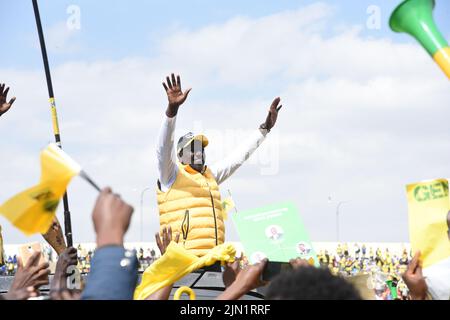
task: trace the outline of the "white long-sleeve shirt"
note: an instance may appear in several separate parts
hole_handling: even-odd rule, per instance
[[[175,181],[178,171],[177,161],[174,143],[174,137],[176,121],[176,117],[170,118],[165,116],[158,138],[157,152],[159,179],[161,186],[161,191],[165,192],[168,191]],[[218,184],[222,183],[229,177],[243,164],[265,139],[268,131],[264,129],[256,129],[243,144],[228,156],[209,167]]]

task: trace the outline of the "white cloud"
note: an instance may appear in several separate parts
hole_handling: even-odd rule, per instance
[[[75,53],[79,52],[82,48],[81,44],[76,40],[79,33],[79,29],[73,28],[69,28],[66,22],[59,22],[45,30],[46,46],[50,53],[55,54],[60,54]]]
[[[194,88],[186,104],[181,107],[178,120],[179,132],[193,129],[196,122],[218,142],[231,138],[219,146],[212,142],[208,161],[213,161],[234,150],[239,134],[226,131],[236,129],[248,133],[264,121],[268,106],[276,95],[281,96],[283,105],[278,124],[255,157],[274,149],[279,155],[279,173],[273,176],[262,176],[257,160],[246,165],[224,185],[223,194],[230,187],[240,211],[288,199],[296,202],[314,241],[334,240],[334,207],[326,201],[330,193],[338,200],[352,199],[351,203],[342,208],[342,238],[349,240],[376,241],[407,241],[407,224],[405,184],[416,180],[447,176],[449,162],[446,121],[450,112],[447,107],[450,97],[447,80],[419,46],[394,43],[388,39],[370,39],[362,36],[358,27],[352,26],[338,33],[326,22],[334,15],[334,8],[322,3],[258,18],[236,17],[222,24],[210,25],[197,30],[180,30],[160,42],[159,54],[150,59],[131,57],[118,61],[69,61],[52,69],[64,147],[100,185],[110,185],[135,206],[135,216],[127,240],[140,240],[140,195],[145,186],[154,186],[157,177],[154,149],[159,126],[164,113],[166,98],[161,83],[167,72],[178,71],[182,76],[183,84]],[[19,97],[13,110],[1,119],[0,135],[11,138],[4,142],[3,170],[0,185],[0,197],[4,199],[38,180],[38,150],[53,139],[44,76],[40,70],[0,70],[4,80],[12,86],[11,93]],[[94,241],[94,236],[89,217],[97,193],[80,179],[75,179],[69,190],[75,241]],[[144,196],[144,241],[152,240],[158,224],[155,194],[150,189]],[[14,228],[2,222],[6,242],[25,241]]]

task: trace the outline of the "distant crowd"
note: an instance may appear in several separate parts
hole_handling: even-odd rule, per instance
[[[412,257],[411,252],[404,248],[395,250],[387,247],[382,248],[367,246],[362,243],[339,243],[334,250],[329,250],[316,247],[317,257],[321,267],[329,269],[333,275],[338,275],[346,277],[364,274],[368,274],[377,298],[385,300],[398,299],[407,299],[408,295],[408,289],[400,276],[405,272]],[[155,261],[160,258],[160,252],[153,247],[145,246],[135,248],[138,265],[138,271],[143,272]],[[77,267],[80,272],[85,274],[90,272],[94,251],[81,244],[76,247],[77,251],[78,261]],[[5,276],[14,276],[17,269],[17,256],[14,254],[8,256],[0,267],[0,275]],[[51,263],[55,263],[56,255],[49,245],[43,245],[45,259]],[[244,256],[242,260],[243,264],[249,264],[248,259]],[[396,289],[396,293],[392,292]]]

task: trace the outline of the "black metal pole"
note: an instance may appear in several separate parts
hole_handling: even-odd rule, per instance
[[[56,143],[60,148],[62,148],[57,115],[50,71],[48,59],[46,49],[43,31],[39,12],[37,0],[32,0],[36,22],[39,38],[45,71],[51,109],[53,129]],[[69,209],[68,197],[67,192],[63,195],[64,217],[65,235],[67,243],[67,246],[70,247],[73,245],[72,234],[71,221],[71,217]]]

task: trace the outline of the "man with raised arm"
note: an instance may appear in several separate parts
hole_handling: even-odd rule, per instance
[[[276,123],[278,113],[281,108],[280,98],[276,98],[272,103],[266,119],[242,145],[222,160],[210,166],[205,165],[205,148],[210,141],[203,135],[194,135],[191,131],[180,138],[174,146],[174,134],[177,114],[180,107],[186,100],[191,89],[182,92],[180,76],[173,75],[167,76],[163,86],[168,96],[168,104],[158,139],[157,154],[159,174],[157,185],[157,200],[159,209],[161,230],[170,226],[175,233],[181,233],[180,241],[187,250],[200,257],[204,255],[212,248],[224,242],[225,234],[221,200],[218,186],[234,173],[250,156],[259,146]]]

